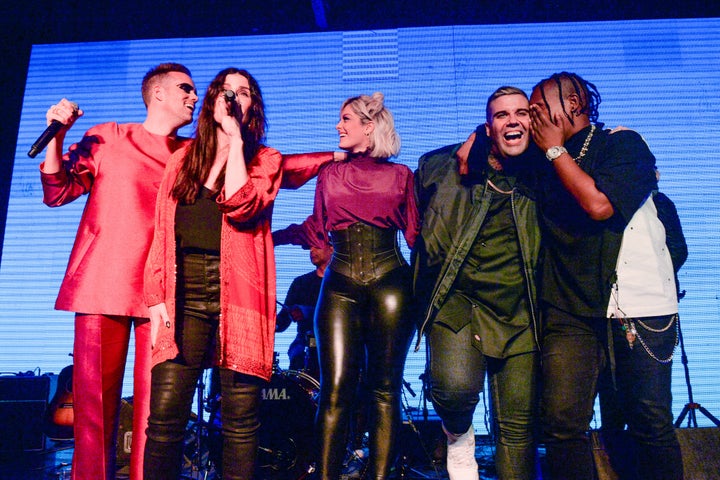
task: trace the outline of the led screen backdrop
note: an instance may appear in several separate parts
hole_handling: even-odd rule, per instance
[[[57,372],[72,360],[67,356],[72,348],[72,313],[53,311],[53,305],[73,241],[84,199],[54,210],[43,205],[37,160],[27,158],[28,148],[45,127],[44,111],[63,96],[77,102],[86,112],[67,136],[67,146],[93,125],[105,121],[141,122],[145,115],[139,89],[141,78],[150,66],[169,60],[184,63],[191,69],[201,96],[213,76],[228,65],[246,68],[258,79],[264,94],[269,122],[267,143],[285,153],[337,149],[336,123],[341,102],[351,95],[383,91],[404,144],[398,160],[414,169],[421,153],[462,140],[484,119],[485,99],[497,86],[514,85],[529,91],[536,82],[559,70],[575,71],[596,84],[603,97],[599,119],[610,126],[623,125],[640,131],[656,154],[662,188],[677,204],[691,252],[679,278],[688,295],[681,303],[681,316],[695,400],[720,416],[720,346],[719,313],[720,163],[717,159],[720,134],[720,19],[581,23],[463,26],[262,36],[131,41],[33,46],[17,146],[0,276],[0,372]],[[274,213],[275,229],[305,218],[311,211],[314,182],[296,191],[281,191]],[[312,270],[307,251],[291,246],[276,247],[278,270],[278,297],[282,300],[293,277]],[[410,352],[405,377],[418,394],[425,356],[423,343],[419,352]],[[674,366],[674,411],[677,416],[687,401],[687,390],[679,353]],[[287,366],[287,346],[294,336],[294,326],[276,338],[282,366]],[[478,432],[485,432],[482,404],[475,419]],[[417,406],[418,399],[407,395],[410,406]],[[131,395],[128,378],[124,395]],[[700,415],[701,426],[710,424]],[[182,132],[192,134],[191,125]]]

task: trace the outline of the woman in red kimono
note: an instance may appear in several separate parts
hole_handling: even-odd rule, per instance
[[[261,143],[265,130],[264,104],[257,81],[246,71],[228,67],[220,72],[209,85],[198,120],[197,135],[190,145],[176,152],[170,159],[158,198],[155,225],[155,235],[145,269],[145,298],[150,310],[153,344],[152,391],[144,474],[147,479],[177,479],[180,473],[185,431],[190,414],[195,385],[205,366],[219,365],[222,395],[223,479],[252,479],[257,448],[261,385],[271,377],[275,320],[275,266],[271,230],[271,217],[275,198],[281,183],[281,153]]]

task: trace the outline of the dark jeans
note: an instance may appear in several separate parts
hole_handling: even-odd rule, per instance
[[[547,305],[544,310],[542,419],[550,479],[593,479],[595,475],[589,439],[587,433],[592,417],[598,377],[608,361],[608,319],[576,317]],[[682,460],[672,421],[671,402],[671,375],[672,363],[657,361],[668,359],[674,348],[677,336],[676,323],[670,324],[674,315],[634,319],[637,330],[647,349],[637,340],[631,350],[618,321],[611,322],[618,398],[625,410],[625,420],[630,434],[637,444],[637,465],[635,479],[682,479]],[[658,358],[653,358],[647,350]]]
[[[401,393],[404,365],[414,329],[414,323],[408,313],[410,305],[410,270],[405,264],[369,281],[356,281],[330,269],[326,271],[316,312],[316,334],[320,365],[321,386],[316,428],[319,445],[318,454],[318,474],[322,480],[335,480],[339,478],[346,449],[349,423],[353,414],[353,407],[361,369],[365,372],[366,391],[369,398],[370,474],[367,478],[382,479],[388,478],[394,459],[401,419]]]
[[[539,365],[539,356],[536,351],[501,359],[486,357],[472,345],[472,331],[470,323],[456,333],[441,323],[436,322],[431,327],[428,338],[429,346],[430,386],[431,400],[446,429],[452,433],[459,434],[465,433],[471,425],[479,394],[483,390],[485,373],[487,371],[492,400],[493,420],[496,433],[496,464],[501,479],[535,479],[536,449],[535,433],[536,425],[537,385],[536,381]]]
[[[179,259],[177,319],[177,341],[180,353],[176,358],[156,365],[152,370],[151,404],[144,464],[144,478],[156,480],[176,480],[180,477],[185,433],[190,416],[195,387],[205,365],[211,358],[214,348],[219,316],[219,258],[212,255],[188,254]],[[223,440],[223,479],[252,479],[258,443],[260,393],[263,380],[220,367],[220,379],[222,396],[221,413]]]

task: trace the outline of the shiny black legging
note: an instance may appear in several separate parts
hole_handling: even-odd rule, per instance
[[[387,479],[394,461],[395,449],[401,418],[401,393],[404,365],[414,329],[413,321],[409,314],[411,288],[410,271],[397,250],[377,252],[362,246],[362,242],[355,242],[351,256],[380,260],[385,268],[373,269],[381,274],[364,275],[362,280],[338,273],[338,254],[348,250],[334,238],[335,252],[329,268],[324,277],[315,318],[315,328],[320,364],[321,387],[316,427],[318,443],[318,471],[320,480],[336,480],[340,475],[347,444],[347,438],[360,371],[364,369],[367,394],[369,399],[370,471],[366,478]],[[382,254],[395,255],[392,261]],[[396,262],[393,269],[387,262]]]
[[[151,407],[144,459],[144,478],[155,480],[175,480],[180,479],[185,433],[190,416],[196,384],[213,349],[219,319],[219,285],[218,256],[191,254],[179,257],[178,282],[177,327],[176,339],[180,352],[177,358],[157,364],[152,370]],[[225,368],[219,368],[222,397],[221,412],[223,443],[222,476],[224,480],[232,479],[245,480],[252,479],[258,443],[260,392],[263,381],[255,377],[241,374]]]

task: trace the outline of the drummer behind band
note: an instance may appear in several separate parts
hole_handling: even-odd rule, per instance
[[[319,378],[317,352],[314,341],[314,327],[313,322],[315,306],[317,302],[324,273],[333,253],[333,245],[327,245],[323,247],[310,247],[310,260],[316,268],[312,271],[297,277],[292,281],[283,306],[277,317],[276,332],[284,332],[294,320],[297,324],[297,333],[296,337],[288,348],[289,370],[303,370],[314,378]]]

